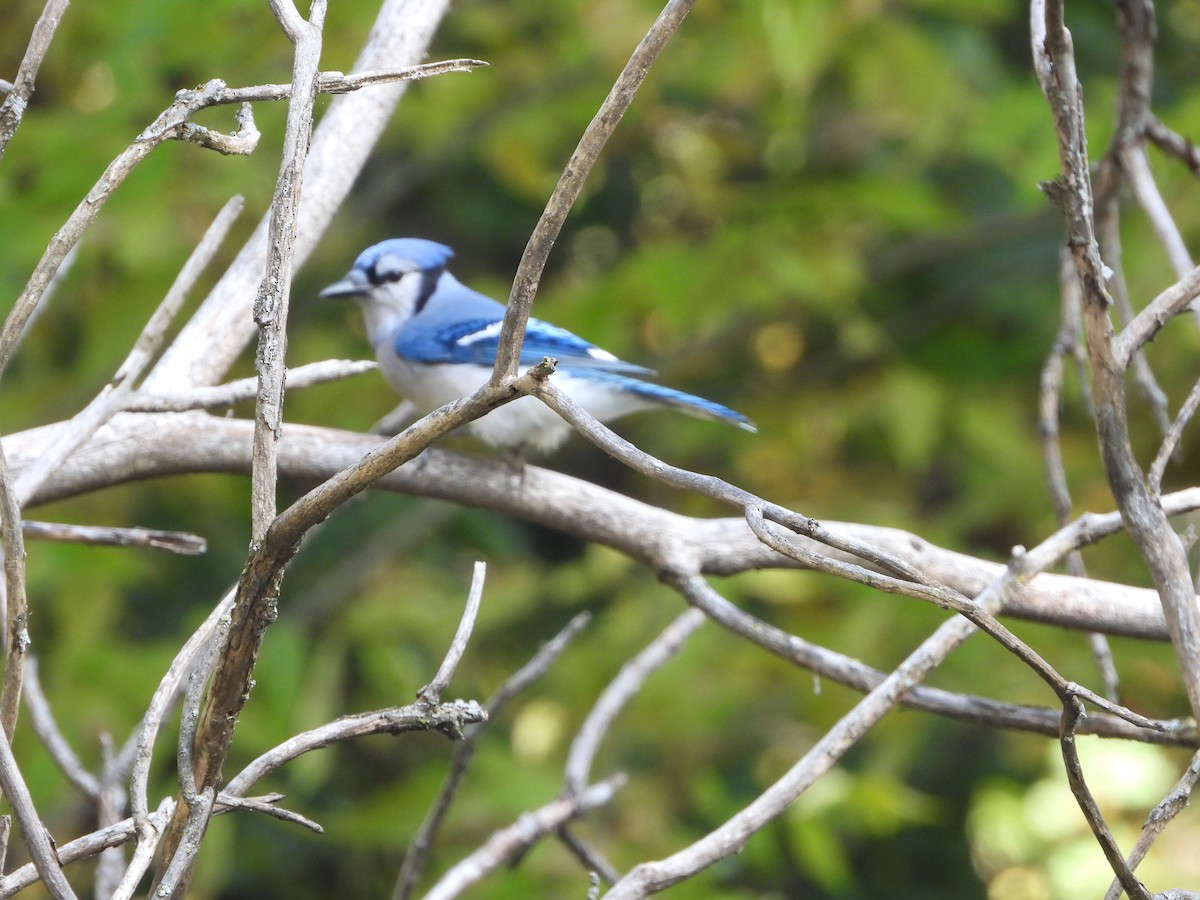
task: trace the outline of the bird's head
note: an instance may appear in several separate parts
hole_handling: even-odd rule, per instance
[[[406,320],[419,312],[433,293],[449,259],[454,255],[449,247],[432,241],[416,238],[396,238],[376,244],[361,253],[346,276],[321,291],[319,297],[357,299],[369,316],[372,309],[392,320]]]

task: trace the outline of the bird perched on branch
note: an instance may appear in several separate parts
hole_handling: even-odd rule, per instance
[[[363,251],[345,277],[321,291],[320,297],[357,299],[363,311],[367,334],[388,384],[419,408],[428,412],[478,389],[490,376],[496,355],[505,306],[463,285],[445,268],[454,251],[444,245],[416,237],[386,240]],[[532,318],[528,322],[520,359],[522,371],[550,356],[559,362],[552,382],[596,418],[603,421],[637,411],[667,407],[755,432],[755,426],[746,416],[717,403],[641,379],[654,372],[626,362],[563,329]],[[558,446],[570,433],[570,426],[537,398],[524,396],[493,411],[468,426],[476,436],[492,446],[548,452]]]

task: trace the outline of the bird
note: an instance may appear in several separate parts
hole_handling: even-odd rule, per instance
[[[427,413],[474,391],[487,381],[494,365],[505,306],[463,284],[446,267],[455,252],[446,245],[422,238],[406,237],[385,240],[362,251],[344,278],[321,290],[319,297],[357,300],[363,313],[366,332],[387,383],[420,410]],[[605,421],[637,411],[665,407],[753,432],[758,429],[747,416],[715,402],[645,380],[655,372],[627,362],[568,331],[535,318],[529,318],[519,361],[522,373],[548,356],[558,360],[552,382],[598,420]],[[490,412],[467,427],[486,444],[516,452],[550,453],[566,439],[572,429],[560,416],[535,397],[522,397]]]

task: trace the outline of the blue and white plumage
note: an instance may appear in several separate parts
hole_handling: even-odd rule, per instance
[[[346,277],[321,291],[321,297],[354,298],[362,307],[367,333],[385,377],[391,386],[420,409],[430,411],[474,391],[487,381],[494,363],[505,306],[463,285],[444,268],[454,252],[448,247],[425,239],[401,238],[378,243],[361,253]],[[549,356],[559,360],[553,382],[588,412],[602,421],[645,409],[670,406],[689,414],[755,431],[753,423],[740,413],[711,401],[633,377],[652,375],[652,371],[626,362],[563,329],[532,318],[528,322],[520,360],[523,370]],[[490,445],[548,451],[561,444],[571,429],[556,413],[534,397],[515,400],[470,424],[472,432]]]

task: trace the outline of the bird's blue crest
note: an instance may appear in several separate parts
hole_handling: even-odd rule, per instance
[[[383,241],[368,248],[361,253],[354,264],[356,268],[369,272],[375,268],[376,264],[381,257],[390,256],[400,259],[410,260],[421,270],[426,271],[442,268],[455,253],[450,247],[433,241],[417,238],[396,238]]]

